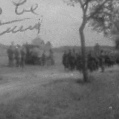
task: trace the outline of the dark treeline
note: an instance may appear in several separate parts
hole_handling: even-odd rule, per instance
[[[62,47],[53,48],[54,51],[58,52],[62,52],[67,51],[71,49],[75,49],[75,52],[81,52],[81,47],[79,46],[60,46]],[[116,48],[112,46],[100,46],[101,49],[106,50],[114,50]],[[94,49],[94,46],[86,46],[86,51],[90,51]]]

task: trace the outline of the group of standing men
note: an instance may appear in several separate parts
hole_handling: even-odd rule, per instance
[[[75,67],[77,63],[76,58],[77,60],[76,56],[79,55],[75,53],[75,50],[68,50],[70,51],[65,51],[62,58],[62,62],[64,66],[65,69],[71,70],[71,71],[75,69],[77,67]]]
[[[109,67],[114,65],[115,63],[115,61],[111,58],[109,54],[106,54],[102,49],[98,55],[94,54],[94,52],[88,52],[87,55],[87,67],[90,72],[97,70],[100,68],[101,68],[101,71],[104,72],[106,66]],[[82,71],[83,67],[83,63],[81,53],[76,53],[74,49],[73,50],[65,51],[62,58],[62,62],[64,66],[65,69],[68,70],[66,69],[73,71],[71,70],[75,70]]]
[[[24,45],[20,46],[21,45],[17,45],[15,46],[13,42],[8,48],[7,51],[9,63],[8,65],[11,67],[15,66],[18,67],[22,67],[22,69],[25,65],[26,53],[26,49]]]

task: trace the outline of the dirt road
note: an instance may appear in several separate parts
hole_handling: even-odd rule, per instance
[[[69,78],[73,77],[74,79],[77,78],[81,77],[78,72],[72,72],[74,73],[68,72],[60,72],[56,70],[55,71],[49,70],[51,71],[48,70],[44,71],[37,71],[23,72],[19,72],[13,73],[13,72],[5,74],[1,74],[4,81],[4,79],[6,80],[7,78],[7,82],[5,83],[1,83],[0,86],[0,102],[7,101],[11,99],[17,98],[18,97],[24,94],[28,91],[31,91],[29,90],[35,88],[33,87],[41,86],[50,82],[51,81],[65,78]]]
[[[1,79],[2,77],[0,84],[0,100],[1,102],[7,100],[11,98],[14,98],[19,96],[23,94],[25,94],[25,92],[35,87],[40,85],[41,86],[50,82],[54,80],[65,79],[73,77],[71,78],[75,79],[83,77],[81,76],[83,75],[78,72],[67,72],[59,71],[58,69],[46,70],[41,71],[37,70],[33,71],[33,70],[28,71],[26,68],[26,71],[19,70],[16,67],[16,70],[14,69],[13,69],[7,73],[6,72],[1,74]],[[113,70],[117,70],[119,68],[117,67],[113,67]],[[15,72],[14,71],[18,70],[18,71],[14,73]],[[5,69],[4,69],[5,71],[7,70]],[[4,82],[5,79],[5,84]],[[110,70],[109,68],[108,70]],[[4,83],[1,83],[2,82]]]

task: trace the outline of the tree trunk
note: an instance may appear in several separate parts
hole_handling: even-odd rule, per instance
[[[79,33],[81,42],[81,47],[82,59],[83,66],[82,69],[83,67],[82,71],[83,75],[83,80],[86,82],[88,80],[88,76],[87,65],[87,59],[86,54],[85,41],[84,31],[85,23],[83,23],[79,29]]]

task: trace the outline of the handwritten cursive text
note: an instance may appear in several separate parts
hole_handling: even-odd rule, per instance
[[[30,12],[36,15],[39,15],[34,11],[38,8],[38,4],[32,5],[30,9],[24,9],[21,11],[19,11],[19,7],[27,2],[27,0],[22,0],[24,1],[19,1],[19,3],[17,3],[13,2],[13,3],[15,6],[15,12],[17,15],[21,15],[25,13],[26,12]]]
[[[30,25],[26,27],[22,25],[20,26],[15,25],[11,27],[7,27],[4,31],[3,29],[1,33],[0,31],[0,36],[8,33],[14,33],[12,34],[19,32],[24,32],[28,30],[35,30],[33,29],[37,30],[38,35],[40,33],[40,29],[41,25],[43,19],[38,19],[38,22],[34,25]],[[22,9],[20,12],[20,6],[21,8],[23,4],[24,5],[27,1],[28,0],[19,0],[19,2],[15,3],[17,2],[12,2],[15,6],[15,14],[17,15],[21,15],[25,13],[31,13],[37,15],[39,15],[35,12],[38,7],[38,4],[37,3],[33,5],[28,9],[24,8],[26,9]],[[18,19],[10,21],[4,22],[1,21],[3,20],[0,20],[0,26],[9,25],[15,23],[20,22],[31,19],[32,18],[24,18],[22,19]],[[0,8],[0,16],[2,13],[2,8]],[[41,17],[43,18],[42,15]]]
[[[24,20],[29,20],[31,18],[24,18],[24,19],[12,20],[13,21],[3,22],[0,20],[0,26],[7,25],[17,22],[26,21]]]
[[[36,29],[38,34],[40,33],[40,29],[41,23],[37,22],[39,23],[37,23],[33,26],[31,26],[31,25],[26,28],[25,28],[22,26],[20,26],[17,30],[17,26],[15,26],[12,28],[10,27],[8,28],[4,31],[0,33],[0,36],[5,34],[8,33],[12,33],[23,32],[28,30],[32,30]]]

